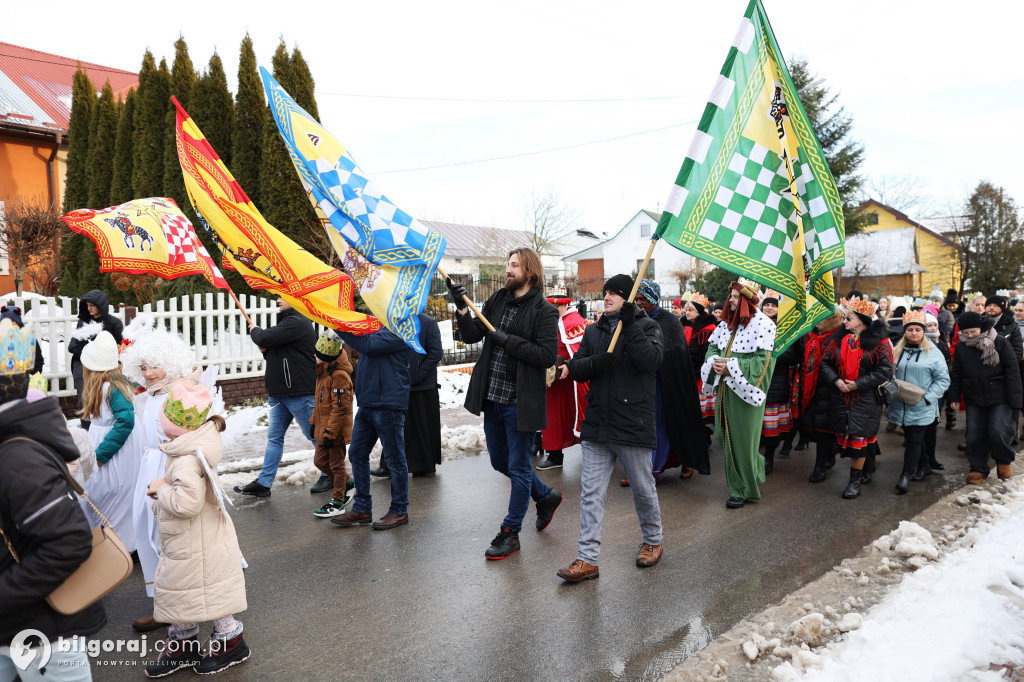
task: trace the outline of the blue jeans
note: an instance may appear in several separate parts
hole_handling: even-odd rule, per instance
[[[391,492],[391,502],[389,513],[406,515],[408,506],[408,471],[404,443],[404,424],[407,413],[403,410],[358,406],[354,420],[348,454],[352,467],[356,493],[352,511],[364,514],[372,514],[372,499],[370,491],[369,454],[379,438],[382,445],[382,458],[390,470]]]
[[[9,654],[0,654],[0,682],[12,682],[19,679],[23,682],[46,682],[51,680],[61,682],[88,682],[92,680],[90,661],[85,650],[77,651],[60,651],[55,641],[51,646],[51,656],[45,667],[45,675],[40,672],[38,665],[41,654],[38,649],[34,660],[28,662],[26,671],[17,668]],[[85,640],[79,640],[81,647],[85,648]]]
[[[510,478],[511,490],[508,513],[501,526],[520,532],[531,498],[537,502],[550,493],[551,489],[537,478],[531,464],[532,447],[536,432],[517,430],[517,405],[500,405],[486,399],[483,406],[484,416],[484,431],[492,468]]]
[[[263,468],[256,481],[264,486],[271,487],[276,477],[283,453],[284,439],[286,432],[294,418],[303,434],[313,442],[310,420],[313,411],[315,399],[314,395],[306,396],[271,396],[267,402],[270,408],[267,446],[265,451]]]

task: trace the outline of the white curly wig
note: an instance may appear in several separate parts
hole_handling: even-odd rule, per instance
[[[194,363],[192,349],[188,346],[180,335],[161,329],[153,329],[141,334],[121,354],[122,373],[131,381],[140,385],[145,385],[145,379],[140,369],[142,363],[163,369],[169,379],[176,379],[192,374]]]

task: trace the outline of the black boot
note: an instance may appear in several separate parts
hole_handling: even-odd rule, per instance
[[[809,440],[806,436],[806,432],[801,428],[799,431],[797,442],[794,448],[797,451],[802,451],[808,449],[809,445]]]
[[[872,482],[873,474],[876,470],[875,455],[874,454],[866,456],[862,471],[861,482],[862,485],[867,485]]]
[[[537,470],[545,470],[557,468],[561,468],[563,465],[563,458],[564,454],[562,450],[557,450],[553,451],[549,451],[541,460],[536,467]]]
[[[850,469],[850,479],[848,484],[842,495],[842,499],[852,499],[858,497],[861,491],[862,475],[862,470]]]
[[[955,412],[947,412],[946,415],[945,430],[954,430],[956,427],[956,423],[957,421]]]
[[[930,467],[925,463],[921,463],[910,477],[910,480],[916,482],[922,481],[926,477],[932,474]]]
[[[907,471],[903,471],[900,476],[895,486],[897,493],[901,495],[907,493],[909,488],[909,483],[910,479],[909,475]]]
[[[941,471],[945,470],[944,465],[940,463],[936,458],[932,458],[929,463],[931,470],[936,471]]]
[[[823,465],[816,465],[813,470],[809,478],[809,482],[814,483],[820,482],[825,480],[827,473],[828,469]]]
[[[146,665],[144,672],[147,677],[155,678],[169,675],[181,669],[195,666],[202,660],[202,648],[196,635],[184,639],[168,638],[163,649],[154,661]]]
[[[774,446],[770,447],[767,447],[763,456],[764,458],[764,471],[766,476],[771,474],[773,470],[775,454],[774,450]]]
[[[779,453],[779,458],[789,458],[793,447],[793,442],[795,435],[795,431],[789,431],[783,438],[782,446]]]

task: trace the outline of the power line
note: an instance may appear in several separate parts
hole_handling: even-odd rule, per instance
[[[408,101],[445,102],[478,103],[522,103],[526,104],[569,103],[603,103],[626,102],[661,101],[684,99],[684,96],[663,96],[641,97],[607,98],[559,99],[544,99],[460,98],[400,96],[386,95],[377,95],[354,93],[326,92],[318,92],[318,96],[328,96]]]
[[[0,57],[9,57],[13,59],[49,64],[70,68],[76,68],[79,63],[88,70],[125,75],[137,75],[132,72],[119,69],[109,68],[98,66],[91,63],[80,60],[75,60],[75,66],[66,62],[42,59],[28,57],[6,53],[0,53]]]
[[[632,137],[656,133],[680,127],[696,124],[697,120],[684,122],[654,129],[630,133],[618,136],[569,145],[482,159],[464,161],[419,167],[392,170],[373,173],[373,175],[380,175],[409,172],[438,169],[505,160],[561,151],[616,141]]]

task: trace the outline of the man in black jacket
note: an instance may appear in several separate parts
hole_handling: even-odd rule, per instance
[[[70,616],[59,613],[46,604],[46,597],[66,580],[89,556],[92,550],[92,533],[85,516],[62,471],[43,448],[48,448],[67,463],[80,457],[54,396],[31,404],[24,399],[28,388],[28,368],[10,373],[5,371],[6,362],[0,362],[0,476],[0,605],[0,648],[15,646],[14,655],[21,653],[24,641],[15,641],[19,633],[28,629],[40,631],[48,642],[92,635],[105,625],[106,617],[100,601]],[[87,672],[89,663],[84,648],[61,653],[52,643],[48,670]],[[0,679],[12,679],[17,672],[9,654],[0,654]],[[34,335],[29,330],[12,332],[17,335],[25,334],[15,342],[34,346]],[[41,661],[37,652],[35,660],[27,661],[27,674],[37,674]],[[9,338],[11,322],[0,322],[0,337]],[[9,439],[27,436],[38,443]]]
[[[1013,312],[1009,306],[1009,299],[1001,295],[992,295],[986,300],[985,311],[988,316],[992,318],[995,323],[994,328],[997,334],[1008,341],[1017,359],[1018,370],[1024,378],[1024,340],[1020,326],[1016,323]],[[1017,432],[1020,410],[1016,409],[1011,412],[1011,419],[1014,429],[1012,445],[1017,445],[1018,441]]]
[[[448,284],[457,308],[457,321],[464,343],[475,343],[483,339],[484,343],[467,391],[465,406],[474,415],[484,414],[484,429],[492,467],[512,480],[508,512],[497,535],[485,552],[486,559],[501,560],[520,550],[519,533],[531,498],[537,502],[536,530],[545,530],[562,500],[562,493],[547,486],[536,477],[530,461],[535,433],[546,428],[546,369],[554,365],[557,352],[557,310],[543,298],[543,268],[539,256],[534,250],[524,247],[510,251],[506,267],[506,286],[490,297],[481,313],[496,329],[489,332],[481,321],[468,314],[465,287],[449,280]]]
[[[268,403],[270,408],[267,446],[265,451],[263,468],[256,480],[244,486],[234,486],[236,492],[257,497],[269,497],[282,458],[285,433],[294,418],[303,434],[313,443],[310,420],[314,406],[316,376],[314,352],[317,334],[311,321],[304,317],[283,299],[277,301],[279,311],[277,324],[265,330],[255,325],[249,327],[250,338],[259,347],[265,358],[265,381],[269,397]],[[333,478],[323,472],[312,492],[333,489]]]
[[[587,407],[581,431],[583,468],[581,477],[580,528],[577,559],[556,573],[567,582],[578,582],[599,577],[598,558],[606,492],[617,458],[621,462],[629,481],[643,537],[636,563],[640,567],[655,566],[662,556],[662,529],[659,502],[651,469],[651,454],[657,443],[655,403],[657,376],[663,357],[662,332],[658,324],[646,316],[642,309],[626,300],[633,285],[632,277],[620,273],[604,284],[604,314],[596,324],[588,326],[578,352],[567,364],[574,381],[591,381]],[[613,352],[608,352],[611,339],[620,321],[623,327]]]

